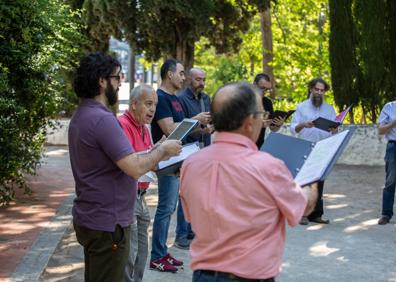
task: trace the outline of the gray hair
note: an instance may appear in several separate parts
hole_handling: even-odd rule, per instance
[[[139,101],[144,92],[149,92],[153,91],[153,89],[150,85],[144,84],[140,84],[132,89],[130,93],[129,102],[130,107],[135,101]]]

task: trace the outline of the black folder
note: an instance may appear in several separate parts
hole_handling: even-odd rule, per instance
[[[270,116],[269,118],[272,119],[280,117],[285,119],[283,120],[285,120],[291,116],[295,111],[296,110],[283,111],[279,110],[275,110]]]
[[[329,131],[330,128],[337,128],[342,123],[334,121],[321,117],[319,117],[313,121],[314,126],[317,128],[321,129],[325,131]]]
[[[182,147],[182,151],[178,156],[174,156],[167,160],[159,162],[157,166],[157,170],[155,171],[157,175],[157,176],[166,175],[173,175],[177,173],[179,171],[182,164],[184,160],[192,154],[200,150],[198,143],[199,142],[194,142],[196,143],[191,143],[187,144]]]
[[[356,127],[352,127],[332,136],[317,142],[311,142],[301,139],[277,133],[271,133],[266,140],[260,150],[268,153],[277,158],[281,159],[289,169],[295,180],[299,185],[304,186],[319,181],[325,180],[348,143]]]

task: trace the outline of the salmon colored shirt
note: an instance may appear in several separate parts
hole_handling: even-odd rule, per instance
[[[180,194],[187,221],[191,222],[195,237],[190,247],[191,265],[192,270],[212,270],[226,272],[245,278],[258,279],[264,279],[276,276],[280,271],[285,241],[285,222],[292,226],[296,225],[302,217],[307,201],[306,197],[301,188],[294,182],[291,174],[282,161],[258,150],[256,145],[248,138],[239,134],[222,132],[217,134],[213,144],[194,154],[184,161],[181,171]]]

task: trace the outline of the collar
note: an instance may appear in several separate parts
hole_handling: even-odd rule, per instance
[[[139,124],[133,115],[127,110],[125,110],[124,114],[123,114],[130,122],[134,127],[140,129],[144,128],[144,123],[143,125]]]
[[[80,98],[80,102],[79,104],[80,106],[93,107],[98,107],[103,109],[107,111],[107,112],[111,112],[108,108],[101,103],[95,100],[96,99],[88,98]]]
[[[185,91],[186,91],[187,97],[191,100],[195,100],[195,96],[191,89],[188,86]],[[198,99],[201,99],[202,97],[202,92],[198,93]]]
[[[238,145],[247,148],[257,151],[258,149],[256,145],[252,140],[245,136],[241,134],[229,132],[216,132],[213,143],[226,143]]]

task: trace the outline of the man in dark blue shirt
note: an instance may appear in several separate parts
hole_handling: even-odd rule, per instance
[[[188,87],[181,92],[178,97],[183,109],[184,114],[186,118],[194,118],[200,120],[200,127],[192,132],[187,138],[187,143],[195,142],[199,142],[201,148],[210,145],[211,134],[213,131],[213,126],[209,123],[211,122],[210,113],[210,99],[208,95],[203,92],[205,86],[206,74],[202,69],[196,68],[192,68],[188,73],[187,79]],[[190,243],[194,236],[191,225],[185,221],[183,210],[180,200],[177,211],[177,218],[176,237],[174,245],[179,248],[184,249],[189,249]]]
[[[192,118],[200,114],[202,115],[203,124],[201,121],[201,130],[196,130],[187,137],[187,143],[196,142],[200,143],[201,147],[208,146],[210,143],[211,134],[214,128],[209,124],[211,120],[210,115],[210,97],[206,94],[203,91],[205,87],[206,74],[202,69],[198,68],[192,68],[189,72],[187,77],[188,87],[181,92],[178,96],[183,109],[184,114],[186,118]]]

